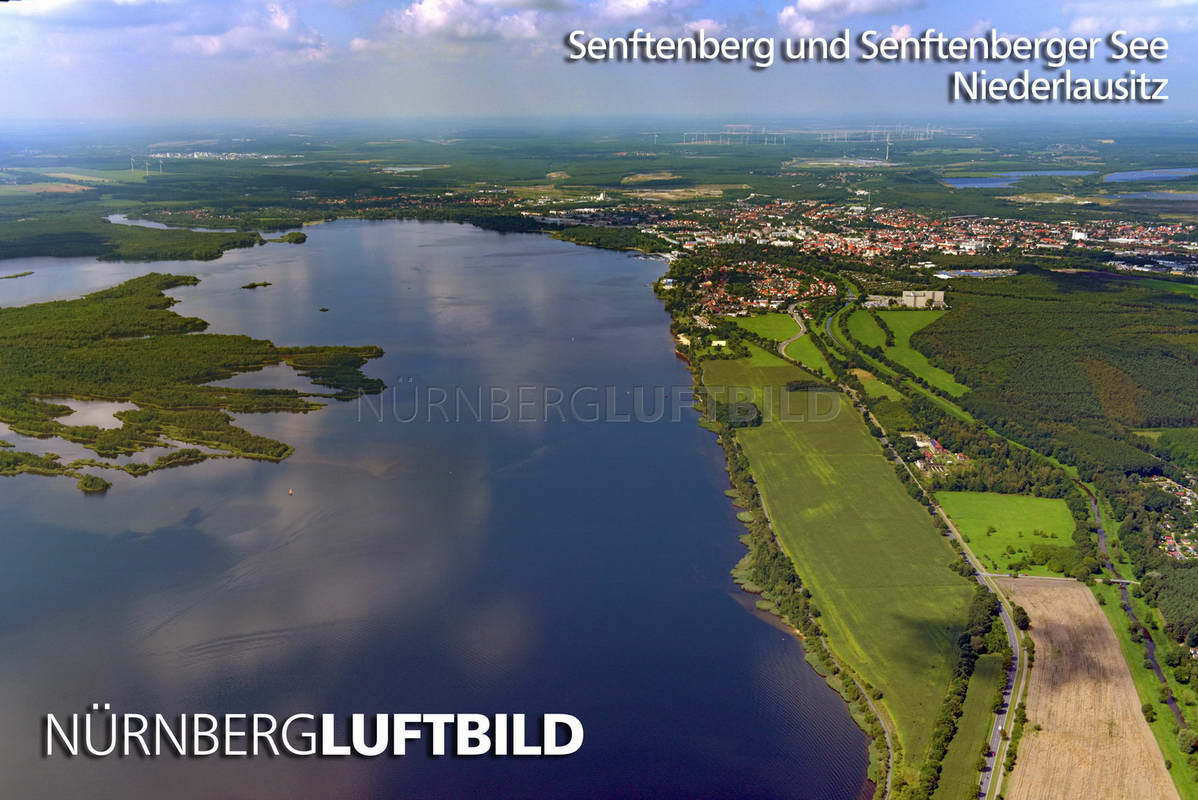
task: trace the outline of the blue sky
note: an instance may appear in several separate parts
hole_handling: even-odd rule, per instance
[[[1142,71],[1172,79],[1166,108],[1127,108],[1128,115],[1165,113],[1198,114],[1191,83],[1198,75],[1198,0],[1015,0],[972,2],[937,0],[446,0],[21,0],[0,4],[0,68],[5,76],[2,105],[7,118],[147,119],[221,117],[416,117],[458,115],[534,116],[621,113],[744,114],[926,113],[966,118],[992,110],[948,105],[946,98],[947,73],[961,65],[780,64],[758,73],[741,64],[618,64],[564,63],[563,36],[574,28],[609,37],[640,27],[675,37],[697,28],[724,35],[777,37],[828,34],[840,29],[916,31],[931,27],[959,36],[993,28],[1011,35],[1104,35],[1114,29],[1170,38],[1170,56],[1165,64],[1141,66]],[[1087,75],[1112,75],[1111,65],[1097,64],[1074,68]],[[993,76],[1014,75],[1022,66],[987,65]]]

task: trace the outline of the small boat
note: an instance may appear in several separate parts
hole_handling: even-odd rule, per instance
[[[294,494],[293,488],[288,490],[288,495],[291,496],[295,495]]]

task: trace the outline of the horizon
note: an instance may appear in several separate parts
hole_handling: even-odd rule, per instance
[[[1111,114],[1126,119],[1143,119],[1144,105],[954,105],[947,101],[946,76],[962,64],[780,63],[761,71],[744,64],[567,63],[563,37],[573,29],[607,37],[642,28],[664,37],[702,30],[717,36],[803,37],[872,29],[902,37],[931,27],[951,35],[979,35],[991,29],[1013,36],[1103,36],[1113,30],[1169,38],[1169,59],[1143,68],[1171,80],[1170,101],[1150,109],[1155,118],[1198,111],[1184,80],[1194,77],[1195,65],[1187,53],[1198,33],[1198,3],[1151,0],[1130,11],[1110,0],[1043,4],[1030,0],[962,6],[939,0],[775,0],[747,6],[722,0],[589,0],[572,4],[555,0],[303,0],[289,3],[237,0],[192,4],[163,0],[30,0],[0,5],[0,60],[23,78],[7,86],[6,120],[138,120],[236,118],[295,120],[317,116],[351,118],[538,117],[547,114],[578,118],[602,113],[616,104],[633,114],[690,114],[699,104],[732,115],[769,114],[786,107],[789,114],[941,114],[968,121],[1011,113],[1067,116]],[[1121,74],[1137,64],[1109,64],[1101,57],[1073,69],[1095,78]],[[1034,75],[1054,75],[1033,63],[988,65],[991,77],[1011,77],[1027,66]]]

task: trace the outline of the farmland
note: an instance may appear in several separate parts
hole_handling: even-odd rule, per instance
[[[869,313],[859,309],[850,315],[848,321],[848,328],[853,337],[865,345],[871,347],[883,347],[886,338],[884,333]]]
[[[937,500],[969,542],[970,547],[986,567],[995,572],[1005,572],[1027,560],[1034,545],[1071,547],[1075,524],[1068,507],[1063,499],[983,492],[944,491],[937,493]],[[1057,575],[1042,564],[1020,566],[1018,571],[1032,575]]]
[[[827,377],[831,377],[832,373],[825,357],[812,341],[810,336],[803,336],[787,346],[785,352],[788,357],[793,359],[814,373]]]
[[[1128,798],[1156,798],[1163,800],[1179,797],[1140,707],[1140,701],[1115,634],[1087,586],[1074,582],[1006,578],[999,581],[1012,600],[1027,609],[1032,621],[1031,635],[1037,652],[1027,696],[1028,723],[1005,796],[1010,800],[1063,800],[1084,797],[1094,800],[1124,800]]]
[[[894,400],[902,400],[902,395],[898,391],[869,371],[861,369],[854,369],[853,373],[861,383],[864,390],[869,397],[885,397]]]
[[[1097,584],[1090,589],[1102,603],[1101,607],[1118,639],[1142,704],[1153,704],[1157,710],[1156,718],[1150,725],[1163,755],[1174,764],[1171,771],[1179,792],[1184,800],[1198,800],[1198,785],[1193,768],[1186,764],[1188,754],[1182,750],[1175,719],[1166,706],[1160,703],[1160,683],[1145,659],[1144,644],[1134,642],[1128,627],[1128,618],[1122,609],[1119,589],[1112,585]],[[1170,688],[1188,721],[1193,720],[1195,692],[1191,686],[1179,683],[1173,670],[1165,669]],[[1139,619],[1147,621],[1159,616],[1159,611],[1152,609],[1141,599],[1131,598],[1132,605]],[[1170,646],[1162,642],[1161,652]]]
[[[915,310],[913,311],[880,311],[879,315],[894,334],[895,346],[885,348],[887,356],[896,362],[910,369],[933,386],[958,397],[968,391],[968,387],[955,380],[953,375],[931,364],[925,355],[911,346],[910,341],[912,335],[941,317],[946,312],[937,310]]]
[[[798,333],[799,329],[797,324],[789,314],[781,313],[772,313],[768,314],[736,318],[737,325],[764,338],[776,341],[783,341]]]
[[[805,377],[804,372],[775,358],[770,361],[758,358],[705,363],[704,382],[714,392],[725,386],[752,386],[766,422],[738,432],[777,534],[821,610],[820,622],[836,652],[868,682],[880,690],[909,764],[921,763],[956,654],[956,638],[963,626],[972,591],[969,584],[947,566],[953,553],[918,504],[908,497],[862,421],[841,394],[828,392],[784,392],[786,382]],[[793,400],[792,411],[814,411],[817,417],[778,419],[777,396]]]
[[[1001,654],[992,653],[979,657],[969,685],[959,725],[960,734],[955,737],[943,762],[943,772],[934,800],[956,800],[969,796],[969,790],[977,790],[979,774],[977,760],[985,739],[984,730],[988,733],[994,719],[992,705],[997,690],[1006,680],[1006,660]]]

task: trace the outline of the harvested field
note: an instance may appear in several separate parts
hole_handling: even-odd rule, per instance
[[[1009,800],[1126,800],[1130,798],[1175,799],[1179,797],[1151,731],[1142,714],[1139,699],[1114,632],[1087,586],[1075,582],[1027,578],[998,580],[1013,601],[1028,610],[1035,649],[1035,667],[1031,670],[1027,704],[1028,722],[1020,745],[1016,765],[1004,795]]]
[[[725,190],[744,189],[750,188],[747,184],[704,184],[687,188],[647,190],[637,190],[628,192],[634,196],[647,199],[666,201],[677,201],[721,196]]]
[[[622,177],[620,182],[623,184],[632,184],[672,180],[678,179],[681,176],[669,171],[657,171],[655,172],[646,172],[633,174]]]
[[[1,192],[8,194],[55,193],[74,193],[86,191],[91,187],[69,183],[39,182],[24,184],[7,184],[0,187]]]

